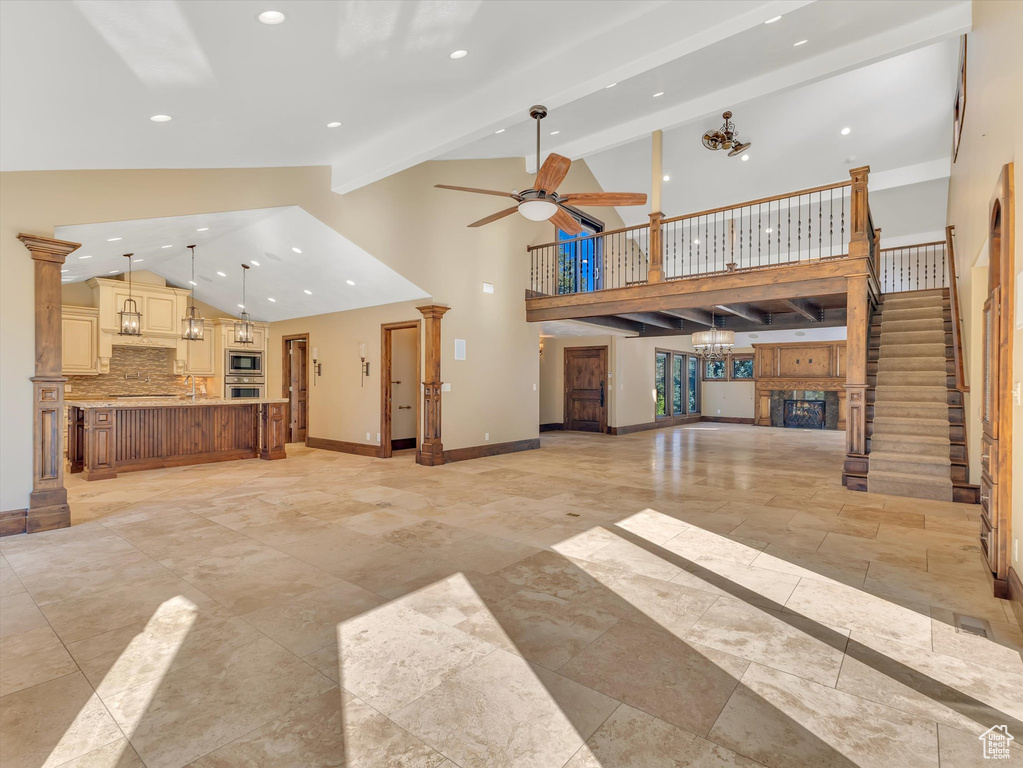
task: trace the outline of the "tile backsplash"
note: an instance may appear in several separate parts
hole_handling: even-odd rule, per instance
[[[186,376],[179,376],[173,373],[173,350],[160,348],[124,346],[113,346],[109,373],[95,376],[69,376],[67,382],[66,401],[100,399],[115,395],[165,394],[184,395],[191,393],[191,386],[186,384]],[[207,392],[207,378],[196,377],[195,382],[197,395],[204,396]]]

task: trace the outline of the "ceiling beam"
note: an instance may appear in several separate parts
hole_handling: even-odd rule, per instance
[[[781,302],[811,322],[820,322],[823,318],[823,311],[821,307],[809,300],[797,298],[785,299]]]
[[[661,310],[662,314],[688,321],[708,327],[712,327],[714,320],[712,314],[706,310],[698,309],[681,309],[677,310]]]
[[[643,333],[643,324],[615,316],[599,316],[595,317],[586,317],[572,318],[573,320],[597,326],[633,333],[640,335]]]
[[[716,308],[728,313],[749,321],[765,325],[769,324],[771,319],[770,314],[762,311],[749,304],[718,304]]]
[[[676,318],[669,317],[664,314],[653,312],[640,312],[636,313],[623,313],[616,316],[623,319],[657,327],[675,330],[681,330],[682,323]]]

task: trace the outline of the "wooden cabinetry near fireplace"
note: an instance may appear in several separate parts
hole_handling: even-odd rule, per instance
[[[827,341],[766,344],[754,344],[755,425],[771,426],[771,391],[809,390],[837,392],[839,401],[838,429],[845,430],[846,414],[845,370],[846,356],[846,341]]]

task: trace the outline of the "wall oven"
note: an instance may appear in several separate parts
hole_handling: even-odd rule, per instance
[[[227,350],[225,376],[261,377],[265,375],[263,364],[263,352],[250,350]]]
[[[246,399],[259,399],[264,397],[265,385],[265,379],[260,377],[229,376],[225,378],[225,398],[229,400]]]

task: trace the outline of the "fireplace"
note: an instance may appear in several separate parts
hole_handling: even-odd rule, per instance
[[[826,422],[825,416],[826,412],[826,400],[786,399],[784,403],[783,418],[783,426],[787,428],[818,429],[824,429]]]

